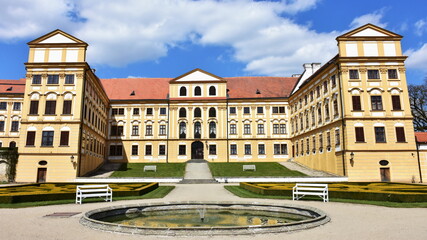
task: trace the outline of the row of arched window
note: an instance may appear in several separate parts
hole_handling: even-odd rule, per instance
[[[187,112],[186,108],[183,107],[179,109],[179,116],[180,118],[184,118],[187,117]],[[214,107],[210,107],[209,110],[208,116],[211,117],[216,117],[216,109]],[[197,107],[197,108],[194,109],[194,117],[202,117],[202,113],[201,109]]]
[[[202,96],[202,90],[200,86],[196,86],[194,89],[194,96]],[[179,92],[179,96],[187,96],[187,88],[183,86],[181,86]],[[209,92],[209,96],[216,96],[216,87],[214,86],[210,86],[209,89],[208,94]]]
[[[182,139],[183,139],[187,138],[187,125],[185,122],[181,122],[179,125],[179,138]],[[194,125],[194,138],[196,139],[200,139],[201,137],[202,130],[202,126],[200,122],[195,122]],[[209,138],[216,138],[216,123],[212,121],[212,122],[209,123]]]

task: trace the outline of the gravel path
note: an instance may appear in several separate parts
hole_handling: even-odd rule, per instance
[[[349,239],[385,239],[389,240],[396,239],[427,239],[427,229],[425,225],[427,209],[422,208],[403,209],[354,204],[314,201],[302,201],[294,202],[290,200],[244,199],[237,197],[225,190],[223,184],[177,184],[176,189],[163,199],[155,199],[139,200],[91,203],[87,203],[80,205],[73,204],[17,209],[0,209],[0,225],[2,239],[14,240],[33,239],[51,240],[56,239],[72,240],[79,239],[121,239],[125,240],[130,239],[209,239],[217,240],[228,239],[238,240],[243,239],[267,240],[319,239],[336,240]],[[79,220],[83,212],[98,208],[116,205],[155,202],[166,202],[169,201],[231,201],[254,202],[265,202],[285,204],[300,204],[315,207],[322,210],[328,214],[332,220],[325,225],[312,229],[289,233],[256,235],[250,236],[229,236],[201,237],[197,236],[181,237],[136,236],[103,232],[90,229],[80,225]],[[81,213],[68,218],[43,217],[56,212],[79,212]]]

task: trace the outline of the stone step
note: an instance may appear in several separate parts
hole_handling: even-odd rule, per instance
[[[219,183],[214,179],[183,179],[183,180],[178,183],[180,184],[212,184]]]

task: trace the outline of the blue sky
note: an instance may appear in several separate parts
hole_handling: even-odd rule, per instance
[[[407,81],[412,84],[421,84],[427,75],[427,2],[423,0],[359,0],[355,1],[335,0],[292,0],[270,1],[230,0],[219,1],[161,0],[105,0],[101,1],[95,0],[0,0],[0,70],[0,79],[16,79],[24,77],[28,50],[26,43],[55,29],[61,29],[89,43],[87,59],[92,68],[97,69],[97,75],[102,78],[131,77],[176,77],[195,68],[200,68],[222,77],[243,76],[289,76],[303,71],[302,64],[308,62],[325,62],[337,53],[336,37],[352,29],[367,23],[372,23],[404,36],[402,43],[403,51],[407,57]]]

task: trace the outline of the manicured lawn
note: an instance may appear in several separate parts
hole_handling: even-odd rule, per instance
[[[113,197],[113,201],[125,200],[144,199],[163,198],[172,191],[176,187],[172,186],[159,186],[158,188],[152,191],[140,196],[118,197]],[[70,204],[75,203],[75,199],[68,199],[64,200],[49,201],[31,202],[16,203],[8,204],[0,204],[0,208],[19,208],[32,207],[52,205],[66,204]],[[87,203],[96,202],[102,202],[101,198],[88,198],[83,201],[83,204]]]
[[[248,162],[244,163],[238,162],[231,163],[209,163],[209,167],[213,176],[216,177],[278,177],[276,176],[285,177],[292,177],[307,176],[302,173],[297,171],[293,171],[275,162]],[[243,165],[256,165],[256,171],[243,171]]]
[[[183,177],[185,172],[185,163],[126,163],[128,164],[123,164],[119,170],[114,172],[111,177],[149,177],[157,177],[161,178],[166,177]],[[147,165],[153,165],[157,166],[157,172],[151,171],[144,172],[143,168]]]
[[[329,202],[340,202],[347,203],[364,204],[382,206],[386,207],[403,208],[427,208],[427,202],[403,203],[383,201],[356,200],[348,199],[333,198],[329,198]],[[292,195],[286,196],[262,195],[249,191],[238,186],[225,186],[225,190],[226,189],[235,195],[242,198],[251,198],[274,199],[283,199],[292,200]],[[306,200],[311,200],[322,201],[320,198],[307,197]],[[304,201],[304,199],[302,199],[298,201]]]

